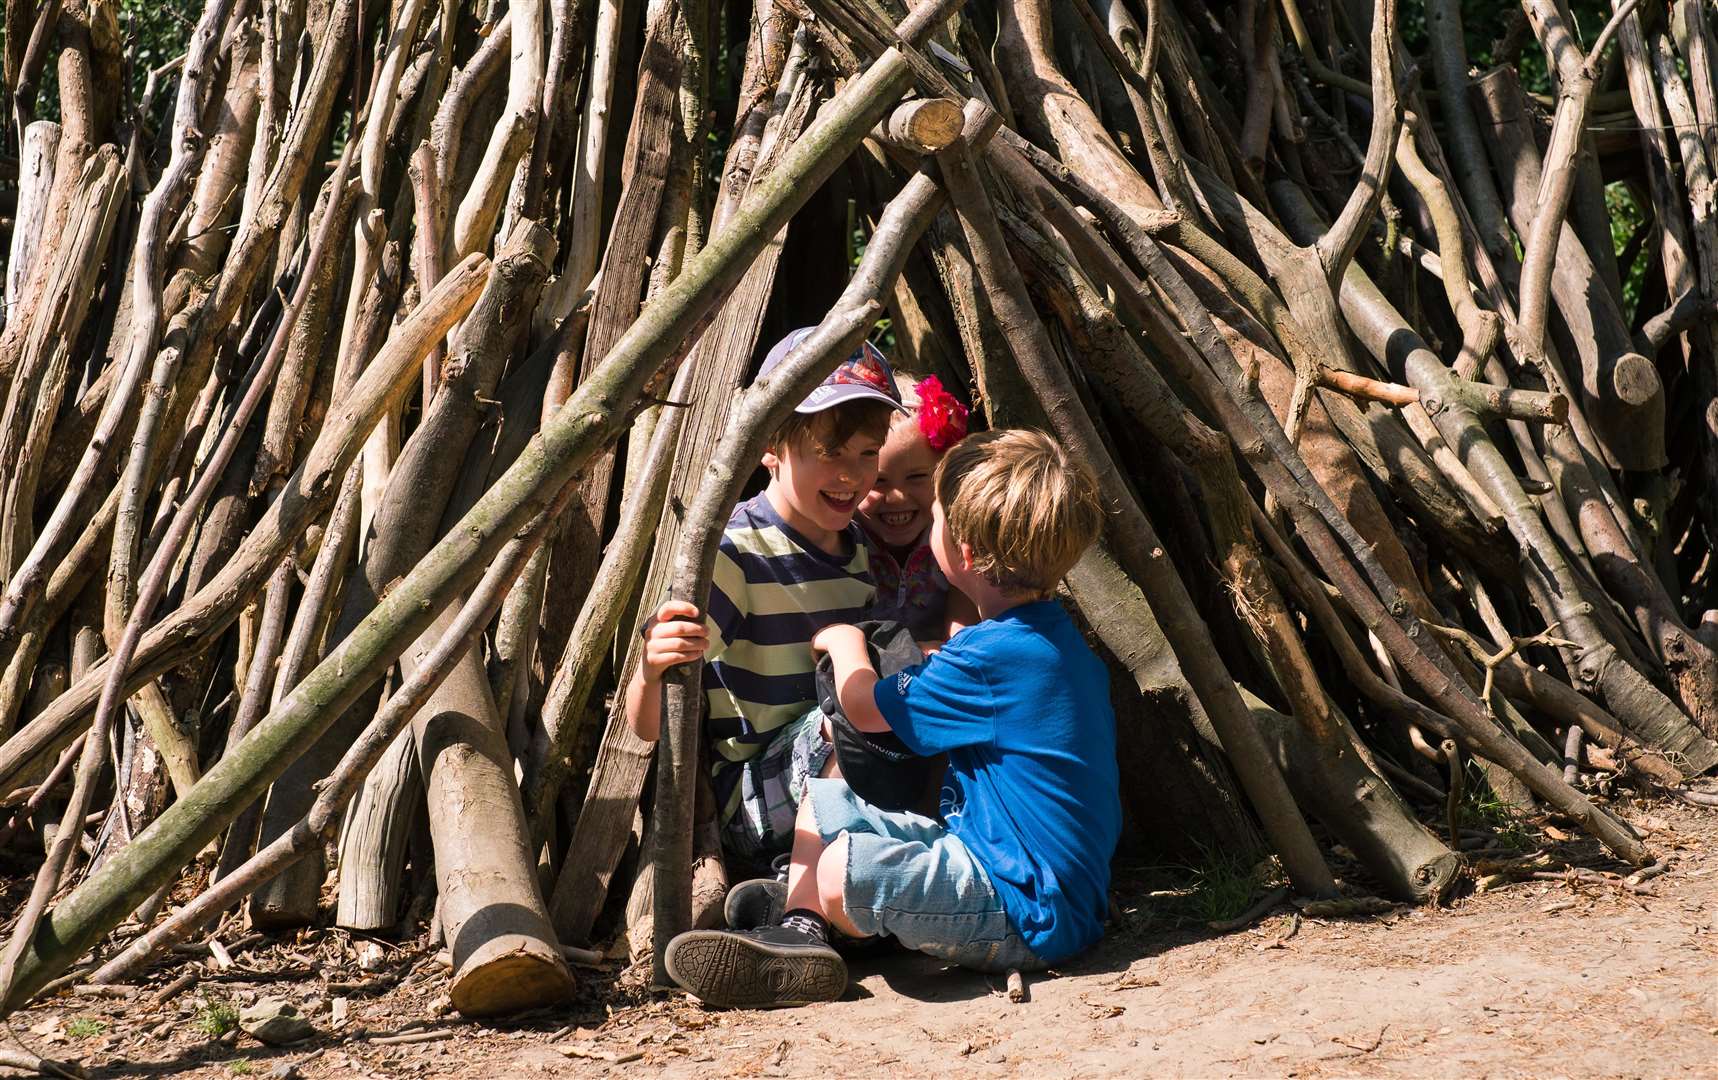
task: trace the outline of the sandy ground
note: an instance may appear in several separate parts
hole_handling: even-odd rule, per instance
[[[356,960],[377,948],[332,931],[286,943],[257,942],[223,969],[213,959],[167,966],[125,998],[68,993],[11,1019],[11,1031],[40,1054],[81,1060],[94,1076],[433,1077],[668,1076],[1151,1076],[1718,1077],[1718,814],[1662,803],[1629,811],[1658,851],[1675,856],[1672,872],[1631,892],[1620,886],[1536,880],[1463,897],[1442,909],[1407,909],[1356,919],[1298,918],[1287,905],[1246,931],[1220,935],[1185,922],[1168,926],[1149,897],[1125,897],[1123,915],[1100,950],[1054,972],[1028,978],[1029,1001],[1011,1004],[1001,982],[900,952],[855,961],[855,984],[843,1001],[799,1010],[751,1014],[710,1011],[687,999],[654,997],[638,987],[639,972],[583,971],[579,999],[570,1006],[496,1025],[463,1022],[445,1014],[445,970],[421,947],[384,952],[379,970],[366,974]],[[205,1032],[217,1005],[251,1002],[260,996],[282,996],[306,1008],[317,1036],[289,1048],[269,1048],[236,1031],[214,1039]],[[164,984],[190,970],[199,980],[163,1002],[155,999]]]

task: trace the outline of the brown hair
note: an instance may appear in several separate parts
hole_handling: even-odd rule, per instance
[[[972,547],[975,571],[996,586],[1007,591],[1050,594],[1100,532],[1105,517],[1093,472],[1043,432],[1025,429],[1005,429],[973,434],[951,448],[940,462],[935,477],[935,497],[942,506],[951,539]]]
[[[779,455],[785,447],[810,448],[825,456],[835,455],[854,435],[867,435],[881,442],[887,438],[891,419],[897,413],[891,404],[878,400],[865,399],[843,403],[811,414],[792,413],[773,435],[771,444]]]

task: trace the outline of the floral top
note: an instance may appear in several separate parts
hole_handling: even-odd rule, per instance
[[[924,640],[939,640],[946,634],[946,610],[950,584],[937,563],[928,541],[928,532],[902,563],[882,545],[867,534],[871,575],[878,591],[868,614],[868,618],[896,620],[907,625],[917,639]]]

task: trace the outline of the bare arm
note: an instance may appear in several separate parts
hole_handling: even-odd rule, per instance
[[[863,633],[855,626],[839,624],[823,629],[813,640],[813,649],[831,655],[838,698],[846,717],[861,731],[872,732],[889,731],[889,725],[875,704],[874,690],[879,678],[871,664]]]
[[[654,743],[660,737],[661,705],[661,680],[646,680],[642,663],[627,686],[625,701],[626,713],[629,725],[636,736],[646,742]]]

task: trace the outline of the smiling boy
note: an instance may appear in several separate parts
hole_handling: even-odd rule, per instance
[[[888,362],[867,342],[812,392],[773,438],[761,461],[771,476],[765,491],[735,507],[719,546],[709,604],[704,620],[690,603],[664,602],[646,628],[643,658],[627,692],[627,715],[634,732],[649,742],[659,737],[662,676],[674,665],[704,660],[705,730],[713,745],[712,780],[728,849],[760,864],[789,850],[798,802],[807,779],[823,774],[831,753],[816,700],[812,638],[827,625],[857,621],[875,596],[866,547],[852,517],[872,487],[891,416],[901,408]],[[772,371],[811,328],[790,333],[769,352],[759,376]]]

